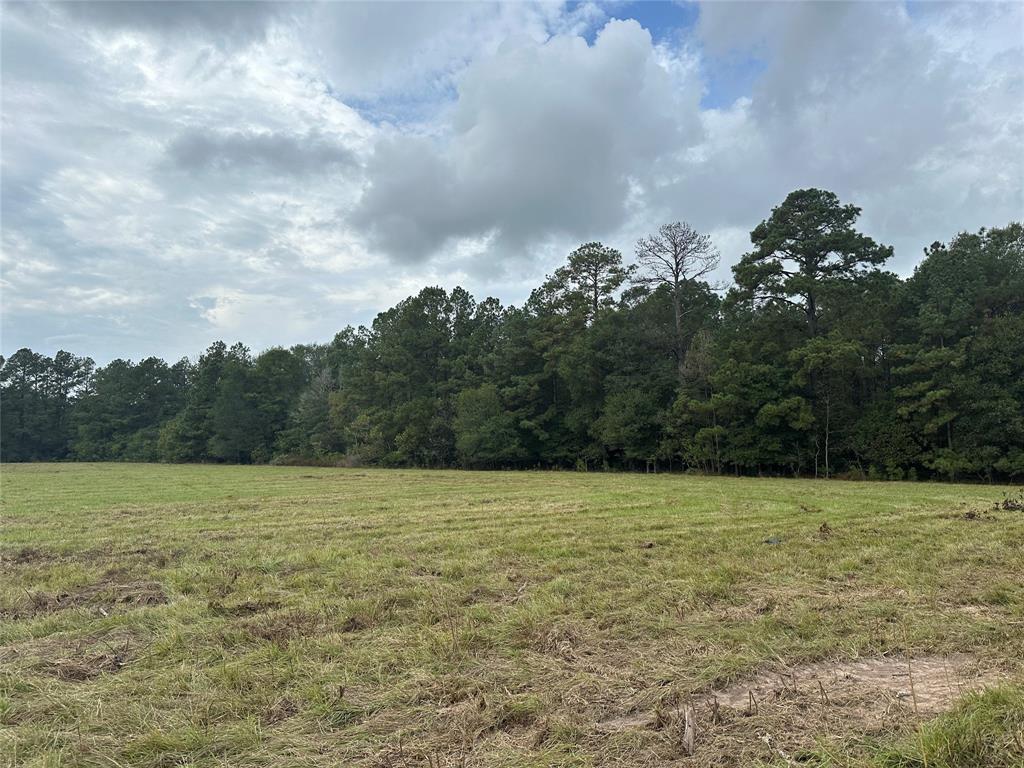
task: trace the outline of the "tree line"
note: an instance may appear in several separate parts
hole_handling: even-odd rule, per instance
[[[583,244],[518,307],[474,298],[462,288],[428,287],[378,315],[370,327],[346,327],[329,343],[269,349],[255,356],[242,344],[213,343],[196,361],[117,360],[103,366],[61,350],[52,358],[21,348],[0,366],[0,452],[4,461],[99,460],[260,463],[279,462],[434,467],[689,470],[718,473],[920,479],[1018,480],[1024,476],[1024,230],[1020,223],[958,235],[949,244],[933,243],[909,279],[883,269],[893,252],[855,229],[860,209],[823,190],[793,191],[751,234],[751,248],[733,268],[733,285],[721,288],[707,282],[719,259],[710,238],[684,223],[670,223],[637,243],[634,262],[598,242]]]

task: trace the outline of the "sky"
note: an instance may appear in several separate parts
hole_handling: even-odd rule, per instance
[[[426,285],[464,286],[475,295],[519,304],[580,243],[601,239],[631,259],[636,238],[678,219],[710,234],[722,254],[719,282],[749,246],[749,233],[793,188],[822,187],[863,208],[860,229],[896,250],[888,268],[907,276],[931,242],[1024,218],[1024,3],[844,2],[590,3],[273,3],[220,2],[6,3],[0,9],[2,112],[0,200],[0,347],[6,356],[24,345],[49,355],[62,348],[97,359],[195,356],[214,340],[241,341],[255,350],[329,339],[344,326],[361,324]]]

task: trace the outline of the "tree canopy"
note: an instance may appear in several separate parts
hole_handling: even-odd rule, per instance
[[[793,191],[751,234],[752,249],[733,267],[734,285],[720,288],[707,281],[719,258],[709,236],[680,221],[638,241],[635,264],[626,264],[619,252],[598,242],[584,243],[517,308],[490,298],[478,301],[462,288],[427,287],[378,315],[369,327],[345,328],[330,342],[252,352],[240,344],[214,343],[194,361],[116,360],[97,369],[92,360],[61,351],[51,358],[24,348],[0,362],[0,453],[5,461],[70,460],[310,462],[429,467],[631,469],[858,477],[1011,480],[1024,479],[1024,229],[1019,222],[930,245],[913,274],[904,280],[883,268],[893,250],[855,230],[860,210],[819,189]]]

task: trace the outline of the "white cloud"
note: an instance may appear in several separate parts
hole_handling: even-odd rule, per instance
[[[316,327],[314,312],[297,298],[272,294],[248,293],[231,287],[215,287],[191,298],[192,305],[209,325],[210,332],[218,338],[260,338],[261,346],[288,345],[295,343],[294,338],[303,338]]]
[[[811,185],[830,189],[864,209],[863,225],[874,237],[897,246],[893,266],[905,272],[918,260],[922,247],[936,239],[947,239],[960,230],[1004,224],[1024,211],[1024,158],[1018,149],[1024,142],[1024,37],[1013,46],[992,22],[1024,24],[1024,7],[964,11],[963,6],[945,6],[963,26],[950,28],[947,15],[930,12],[927,21],[913,20],[902,6],[889,3],[800,3],[778,4],[714,3],[702,7],[698,33],[709,54],[720,55],[739,49],[754,51],[766,64],[750,95],[728,109],[705,111],[707,141],[679,171],[678,181],[662,189],[663,196],[693,214],[696,224],[709,228],[745,223],[749,229],[792,189]],[[1002,42],[985,46],[993,32]]]
[[[299,43],[336,92],[346,99],[356,99],[368,105],[376,115],[392,123],[435,111],[450,93],[455,78],[477,59],[493,55],[507,39],[517,37],[541,44],[552,34],[581,34],[600,24],[605,14],[596,4],[583,3],[569,11],[557,3],[512,2],[436,3],[410,2],[365,3],[340,2],[321,4],[310,9],[309,23],[298,28]]]
[[[697,28],[652,38],[636,21],[611,22],[599,5],[358,3],[244,5],[213,3],[5,4],[2,19],[3,351],[75,341],[76,351],[97,356],[197,353],[219,334],[259,346],[329,338],[343,324],[362,321],[426,284],[463,284],[475,293],[518,301],[580,241],[601,238],[630,255],[634,238],[668,220],[684,219],[713,234],[727,266],[746,249],[746,234],[794,187],[823,186],[864,208],[863,227],[896,249],[895,268],[908,272],[926,244],[964,229],[1004,224],[1024,211],[1024,7],[1018,3],[952,4],[720,3],[702,5]],[[719,109],[700,106],[727,62],[754,62],[734,98],[714,100]]]
[[[675,80],[659,62],[649,34],[634,21],[610,21],[591,46],[577,36],[557,36],[539,44],[526,39],[508,40],[495,54],[470,66],[459,80],[458,99],[451,112],[450,132],[441,139],[405,134],[386,135],[379,143],[367,170],[371,185],[349,221],[370,233],[372,242],[384,251],[406,261],[424,260],[459,238],[495,235],[501,255],[529,252],[530,247],[554,235],[586,239],[616,231],[627,219],[632,178],[649,178],[664,157],[700,140],[699,85]]]

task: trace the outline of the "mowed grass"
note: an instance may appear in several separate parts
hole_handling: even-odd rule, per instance
[[[978,485],[863,483],[628,474],[511,473],[215,466],[49,464],[3,466],[0,580],[0,762],[36,766],[309,766],[872,765],[901,766],[1024,765],[1024,512],[990,510],[1013,489]],[[948,656],[966,659],[1004,681],[986,694],[966,696],[953,712],[921,724],[922,717],[832,716],[825,699],[795,719],[773,715],[767,701],[759,711],[706,714],[707,692],[768,670],[817,661]],[[695,748],[685,744],[685,710],[698,701]]]

